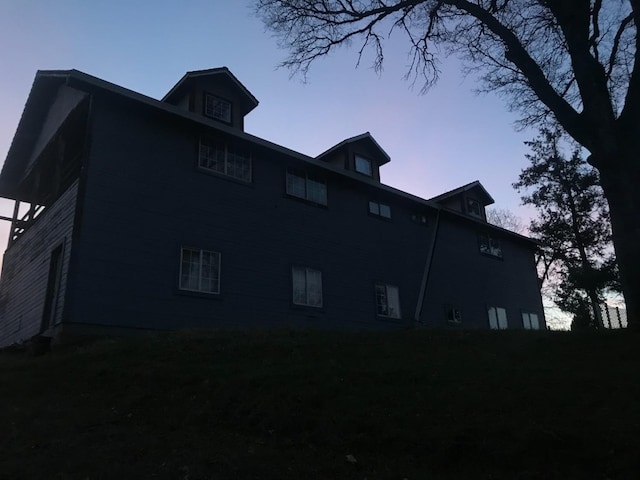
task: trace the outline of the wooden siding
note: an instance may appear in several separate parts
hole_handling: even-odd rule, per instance
[[[300,161],[266,149],[251,148],[253,163],[251,184],[197,170],[198,140],[203,127],[96,97],[89,167],[82,209],[81,232],[74,246],[74,282],[65,325],[155,329],[278,326],[334,328],[397,328],[412,325],[435,222],[435,213],[420,204],[336,174],[316,170],[327,177],[328,206],[319,206],[285,195],[286,167],[313,168]],[[504,261],[484,257],[478,251],[476,223],[443,214],[421,319],[426,326],[451,327],[443,319],[445,302],[462,309],[464,328],[486,328],[485,311],[488,301],[508,309],[510,322],[519,307],[543,316],[531,250],[518,244],[503,240]],[[181,245],[221,252],[221,289],[219,295],[191,294],[177,290]],[[322,271],[323,305],[321,309],[295,307],[291,297],[291,265],[307,266]],[[394,320],[376,317],[374,286],[376,282],[398,286],[403,319]],[[369,199],[391,205],[391,221],[368,214]],[[427,224],[416,223],[411,217],[418,211],[428,213]]]
[[[373,327],[394,323],[375,316],[374,283],[381,282],[399,286],[404,318],[393,325],[411,324],[430,240],[429,227],[410,220],[417,206],[404,198],[393,196],[339,175],[328,174],[328,207],[320,207],[285,195],[286,166],[305,167],[291,158],[265,150],[253,150],[253,183],[245,184],[224,177],[202,173],[195,169],[199,131],[189,124],[169,123],[166,119],[136,110],[118,111],[118,104],[95,101],[90,164],[83,203],[80,241],[74,246],[76,283],[69,313],[72,322],[143,328],[206,327],[254,325],[272,326]],[[196,247],[221,253],[221,292],[219,296],[191,295],[177,291],[179,254],[181,245]],[[291,305],[291,264],[308,266],[323,271],[323,308],[319,310],[298,308]],[[392,206],[391,221],[368,215],[368,200],[382,201]]]
[[[423,318],[427,325],[439,327],[488,328],[489,322],[487,312],[487,306],[505,307],[507,311],[509,328],[523,328],[521,315],[521,311],[537,313],[541,321],[541,328],[545,328],[544,317],[539,285],[532,251],[497,231],[472,222],[464,223],[443,214],[436,244],[423,311]],[[478,234],[488,231],[500,241],[503,255],[503,259],[480,253]],[[458,325],[449,325],[445,317],[445,305],[449,305],[460,310],[462,314],[462,323]]]
[[[71,245],[71,239],[78,186],[77,179],[72,185],[52,206],[45,210],[32,226],[5,252],[0,283],[0,347],[23,341],[39,333],[42,320],[49,274],[51,254],[56,247],[64,243],[61,280],[54,319],[54,324],[60,323],[64,306]]]

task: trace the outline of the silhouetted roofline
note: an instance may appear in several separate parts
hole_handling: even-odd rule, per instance
[[[365,133],[352,137],[346,139],[340,142],[317,156],[316,159],[320,159],[336,151],[347,144],[354,143],[365,140],[369,140],[373,145],[380,153],[384,160],[378,163],[379,165],[383,165],[391,161],[390,156],[386,152],[377,142],[369,132],[365,132]]]
[[[429,199],[430,201],[435,202],[440,202],[449,198],[460,194],[467,191],[475,189],[479,190],[481,194],[485,197],[486,202],[482,202],[484,206],[490,205],[496,202],[494,200],[491,196],[478,180],[476,180],[467,184],[436,196]]]
[[[169,91],[160,101],[163,102],[167,102],[173,94],[175,94],[188,81],[193,78],[222,74],[227,76],[243,93],[247,98],[249,107],[246,112],[247,114],[256,107],[260,103],[255,97],[232,73],[226,66],[208,69],[192,71],[187,72],[183,76]]]
[[[28,134],[25,141],[21,138],[22,131],[37,119],[30,118],[33,111],[41,108],[34,99],[52,86],[56,88],[63,84],[78,88],[75,82],[83,83],[129,99],[207,127],[216,129],[238,139],[253,143],[257,146],[275,151],[340,176],[348,178],[356,182],[414,202],[419,205],[448,213],[464,222],[473,222],[485,229],[489,228],[499,230],[506,234],[534,245],[539,243],[530,238],[442,207],[437,199],[479,186],[489,199],[493,200],[480,183],[476,181],[430,199],[425,199],[384,184],[357,173],[342,169],[325,162],[255,136],[195,113],[189,112],[171,104],[162,102],[153,98],[72,68],[71,70],[38,70],[15,135],[0,175],[0,188],[10,170],[15,170],[21,159],[18,144],[28,140]],[[368,132],[346,140],[341,143],[367,138],[373,139]]]

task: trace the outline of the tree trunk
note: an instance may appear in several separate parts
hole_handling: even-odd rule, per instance
[[[628,327],[640,331],[640,159],[637,151],[630,149],[608,164],[601,162],[599,166],[601,184],[609,204],[613,238],[627,312]]]

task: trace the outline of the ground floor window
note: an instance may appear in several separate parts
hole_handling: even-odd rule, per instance
[[[508,327],[507,316],[506,309],[501,307],[492,307],[488,307],[488,313],[489,325],[491,329],[507,329]]]
[[[292,266],[292,292],[293,304],[312,307],[322,307],[322,275],[320,271],[305,267],[297,266]]]
[[[540,328],[538,316],[536,313],[532,313],[522,312],[523,325],[525,329],[537,330]]]
[[[218,294],[220,291],[220,253],[216,252],[187,247],[182,247],[181,252],[179,287],[182,290],[206,293]]]
[[[385,284],[377,283],[375,287],[376,305],[377,315],[395,318],[400,318],[401,316],[399,298],[399,291],[397,287]]]

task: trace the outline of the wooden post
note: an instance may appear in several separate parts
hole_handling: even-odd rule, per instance
[[[9,248],[12,244],[15,231],[15,229],[17,222],[18,212],[19,214],[20,201],[16,200],[15,201],[14,210],[11,223],[11,227],[9,235],[8,243],[7,248]]]

